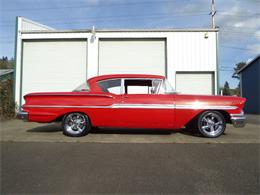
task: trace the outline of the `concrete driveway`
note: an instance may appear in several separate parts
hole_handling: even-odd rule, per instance
[[[28,142],[78,142],[101,143],[260,143],[260,115],[248,115],[248,124],[243,128],[235,128],[231,125],[228,125],[225,134],[215,139],[210,139],[202,137],[198,134],[194,134],[184,129],[181,129],[177,131],[149,130],[137,129],[133,130],[121,129],[106,129],[92,130],[92,132],[86,136],[78,138],[73,138],[65,136],[62,133],[60,123],[44,124],[23,122],[19,120],[12,120],[1,122],[1,141]]]

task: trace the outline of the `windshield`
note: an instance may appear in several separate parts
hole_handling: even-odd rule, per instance
[[[176,93],[176,92],[169,82],[167,81],[169,80],[165,79],[164,80],[160,88],[160,89],[159,93],[162,94]]]
[[[89,87],[87,82],[85,82],[83,83],[73,90],[73,92],[82,91],[89,91]]]

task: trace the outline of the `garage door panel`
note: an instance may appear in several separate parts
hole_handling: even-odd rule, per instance
[[[176,73],[176,91],[181,93],[184,94],[193,94],[208,95],[212,95],[213,93],[213,73]]]
[[[146,39],[132,40],[107,40],[101,39],[99,43],[99,74],[118,74],[122,73],[143,74],[156,74],[165,75],[165,65],[166,61],[165,46],[165,39],[158,39],[150,40],[152,39],[144,40]]]
[[[87,49],[87,44],[86,40],[82,40],[68,41],[65,40],[61,41],[25,41],[23,44],[23,58],[22,87],[22,95],[33,92],[70,91],[74,89],[78,85],[86,80]]]

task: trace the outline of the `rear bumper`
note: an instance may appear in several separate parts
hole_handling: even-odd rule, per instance
[[[233,126],[238,128],[240,127],[244,127],[246,124],[246,118],[244,114],[244,112],[239,113],[241,114],[231,114],[231,121],[233,125]]]
[[[27,121],[28,121],[28,112],[20,111],[17,113],[17,117],[22,120]]]

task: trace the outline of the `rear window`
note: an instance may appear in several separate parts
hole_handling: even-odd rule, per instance
[[[121,94],[121,79],[110,79],[112,80],[107,80],[98,82],[98,84],[102,91],[104,92],[116,94]]]

